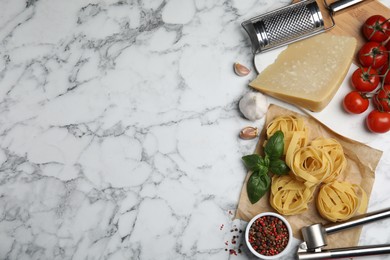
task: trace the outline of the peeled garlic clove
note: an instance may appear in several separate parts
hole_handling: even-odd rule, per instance
[[[234,63],[234,69],[235,73],[239,76],[245,76],[249,74],[250,73],[250,69],[249,69],[243,65],[239,63],[235,62],[237,63]]]
[[[247,139],[245,140],[256,138],[259,134],[258,128],[249,126],[244,128],[240,131],[239,137],[242,139]]]

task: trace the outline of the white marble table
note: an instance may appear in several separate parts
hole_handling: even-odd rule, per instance
[[[256,75],[253,71],[248,77],[239,78],[233,73],[232,66],[235,61],[250,65],[252,59],[249,41],[240,24],[245,19],[290,3],[286,0],[213,1],[209,0],[92,1],[2,0],[0,6],[0,259],[249,259],[253,257],[241,245],[245,223],[233,219],[243,181],[246,173],[240,157],[253,152],[256,140],[244,141],[236,136],[242,127],[253,124],[242,117],[237,108],[238,101],[249,89],[246,84]],[[390,133],[369,139],[368,144],[384,151],[377,172],[370,210],[390,207]],[[382,221],[363,228],[360,245],[390,243],[390,222]],[[237,256],[230,253],[230,249],[236,250]],[[368,259],[387,259],[383,256]]]

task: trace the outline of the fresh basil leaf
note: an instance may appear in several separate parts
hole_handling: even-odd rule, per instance
[[[278,159],[271,161],[269,166],[269,170],[274,174],[279,175],[283,175],[287,174],[290,170],[286,163],[282,160],[281,159]]]
[[[271,162],[272,161],[278,159],[283,155],[284,149],[284,135],[282,131],[278,130],[272,135],[266,143],[265,148],[265,154],[269,156]]]
[[[269,189],[271,182],[271,180],[267,173],[263,174],[257,171],[252,173],[252,174],[249,178],[247,184],[247,191],[248,197],[251,203],[254,204],[261,199],[264,195]]]
[[[242,157],[242,158],[247,169],[250,170],[255,171],[260,169],[260,166],[265,166],[265,163],[263,158],[257,154],[250,154],[252,155],[247,155]]]
[[[265,153],[264,160],[264,165],[267,167],[269,167],[270,163],[270,159],[268,155],[266,154]]]

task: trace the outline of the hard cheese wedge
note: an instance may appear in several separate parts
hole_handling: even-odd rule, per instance
[[[249,83],[250,86],[264,93],[289,103],[317,112],[325,108],[337,91],[344,79],[348,71],[352,61],[357,43],[355,38],[346,36],[339,36],[323,33],[316,36],[289,45],[277,58],[274,63],[270,65],[259,74],[256,79]]]

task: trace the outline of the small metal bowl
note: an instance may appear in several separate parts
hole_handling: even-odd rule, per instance
[[[292,245],[293,236],[292,234],[292,230],[291,226],[285,218],[279,214],[271,212],[265,212],[260,214],[259,214],[252,218],[249,222],[246,228],[245,237],[245,241],[247,246],[251,252],[253,254],[257,257],[265,260],[278,259],[283,256],[289,252]],[[287,244],[282,251],[275,255],[263,255],[256,251],[252,246],[252,245],[249,240],[249,232],[251,227],[256,220],[265,216],[269,216],[278,218],[280,220],[284,223],[287,228],[288,236],[288,240]]]

